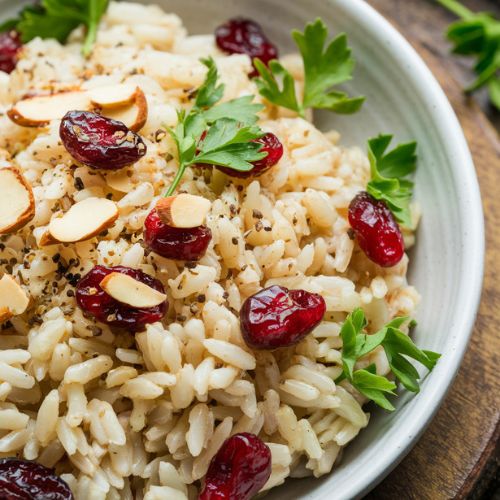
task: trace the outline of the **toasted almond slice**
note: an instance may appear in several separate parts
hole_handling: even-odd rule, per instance
[[[27,309],[29,302],[29,297],[23,289],[11,275],[4,274],[0,282],[0,321],[6,321],[12,317],[23,313]]]
[[[82,200],[74,205],[64,214],[60,217],[53,218],[49,223],[48,230],[41,239],[40,244],[41,246],[59,243],[69,243],[87,240],[97,235],[104,230],[112,225],[118,217],[118,210],[117,206],[113,201],[103,198],[92,197]]]
[[[31,187],[17,168],[11,167],[0,169],[0,234],[10,233],[26,225],[35,216],[35,203],[33,193]]]
[[[63,92],[47,96],[40,96],[30,97],[17,102],[8,112],[8,115],[11,120],[19,125],[27,127],[39,127],[47,125],[51,120],[60,119],[69,111],[74,110],[88,110],[90,107],[90,99],[89,94],[85,91],[75,91]]]
[[[148,116],[148,104],[145,95],[141,89],[137,86],[134,98],[133,104],[111,109],[102,109],[102,115],[104,116],[122,122],[132,131],[137,132],[143,128],[146,123]]]
[[[198,196],[183,193],[178,195],[160,199],[157,203],[156,208],[160,219],[168,225],[179,228],[190,228],[197,227],[204,224],[206,216],[210,209],[211,204],[208,199]]]
[[[136,308],[150,308],[162,304],[167,299],[166,295],[139,281],[127,275],[121,273],[113,272],[105,277],[100,283],[101,288],[112,297],[118,301]]]
[[[114,85],[109,85],[89,90],[90,99],[93,105],[102,108],[115,108],[130,105],[136,101],[137,93],[137,87],[130,84],[118,84]]]

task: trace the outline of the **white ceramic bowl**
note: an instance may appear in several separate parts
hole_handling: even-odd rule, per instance
[[[358,64],[354,79],[347,87],[352,93],[367,95],[367,100],[361,112],[351,117],[322,114],[317,117],[317,123],[323,128],[335,127],[349,144],[365,145],[367,139],[379,133],[395,133],[397,141],[417,140],[419,157],[415,197],[423,207],[423,216],[415,249],[411,251],[410,279],[422,294],[415,339],[419,347],[441,352],[442,357],[435,369],[423,382],[421,391],[416,397],[405,392],[396,403],[397,410],[391,414],[376,410],[369,425],[347,449],[340,466],[331,474],[320,479],[290,480],[265,498],[272,499],[353,499],[365,493],[384,477],[407,453],[433,417],[455,376],[472,330],[481,290],[484,248],[483,222],[480,195],[470,154],[459,124],[443,92],[429,70],[404,38],[382,17],[362,0],[211,0],[155,0],[163,7],[180,15],[193,33],[209,33],[221,21],[236,15],[248,16],[259,21],[270,36],[285,51],[294,49],[288,34],[292,28],[304,26],[305,22],[320,16],[336,31],[346,31]],[[16,0],[0,0],[2,18],[15,12],[23,2]]]

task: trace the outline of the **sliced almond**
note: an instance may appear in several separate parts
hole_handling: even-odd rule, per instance
[[[113,225],[118,216],[118,207],[114,202],[105,198],[100,198],[92,197],[82,200],[74,205],[64,214],[60,217],[53,218],[50,222],[47,231],[42,237],[40,241],[41,246],[59,243],[70,243],[88,240]]]
[[[178,195],[160,199],[155,207],[161,220],[168,225],[179,228],[190,228],[197,227],[204,224],[206,216],[210,209],[211,204],[208,199],[198,196],[183,193]]]
[[[115,120],[120,121],[126,125],[132,131],[137,132],[141,130],[146,123],[148,116],[148,104],[145,95],[141,89],[137,87],[132,105],[127,105],[115,108],[105,109],[102,110],[102,115]]]
[[[94,106],[104,108],[117,108],[129,105],[136,101],[137,93],[137,87],[130,84],[118,84],[114,85],[110,85],[89,90],[90,100]]]
[[[11,275],[5,274],[0,281],[0,322],[4,322],[14,316],[22,314],[27,309],[29,302],[29,297],[23,289]]]
[[[120,302],[136,308],[149,308],[157,306],[165,302],[167,298],[166,295],[139,281],[127,275],[114,272],[105,277],[100,283],[101,288],[108,294],[116,300]]]
[[[35,216],[35,203],[33,193],[31,187],[17,168],[11,167],[0,169],[0,234],[4,234],[13,232],[27,224]]]
[[[27,127],[40,127],[49,124],[51,120],[60,119],[69,111],[74,110],[86,110],[90,108],[90,99],[89,94],[85,91],[75,91],[63,92],[47,96],[40,96],[30,97],[17,102],[8,112],[8,115],[11,120],[19,125]]]

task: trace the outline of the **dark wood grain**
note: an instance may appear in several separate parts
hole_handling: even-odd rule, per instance
[[[405,36],[423,57],[443,87],[461,122],[473,155],[481,187],[487,230],[487,249],[484,288],[480,309],[472,339],[455,382],[446,400],[427,431],[407,457],[367,498],[372,499],[401,499],[436,500],[452,498],[478,498],[487,486],[487,473],[494,470],[498,452],[500,409],[500,378],[499,374],[500,348],[500,139],[491,121],[500,123],[498,113],[486,107],[484,113],[475,99],[465,98],[461,91],[462,85],[470,79],[469,65],[466,61],[450,57],[448,53],[448,45],[442,38],[442,32],[453,18],[432,2],[424,0],[368,0],[371,4],[389,19]],[[500,12],[500,3],[479,0],[468,2],[470,8]]]

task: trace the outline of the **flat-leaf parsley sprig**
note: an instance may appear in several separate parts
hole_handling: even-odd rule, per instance
[[[224,89],[224,84],[217,84],[218,72],[214,60],[210,58],[201,61],[209,68],[204,82],[197,92],[193,107],[189,112],[181,111],[178,115],[178,125],[174,128],[167,128],[177,145],[179,166],[177,173],[165,196],[169,196],[173,194],[188,167],[199,164],[207,164],[221,166],[240,171],[250,171],[253,167],[252,163],[265,157],[267,153],[261,152],[262,144],[253,141],[262,137],[263,131],[256,124],[258,117],[257,113],[264,108],[261,104],[253,103],[253,96],[245,96],[218,104],[223,95]]]
[[[413,192],[413,182],[405,178],[415,171],[417,162],[416,149],[416,142],[400,144],[390,152],[386,153],[393,136],[389,135],[382,135],[368,140],[368,154],[371,172],[371,179],[367,186],[367,192],[375,198],[385,202],[399,223],[406,227],[411,228],[412,224],[411,220],[410,203]]]
[[[393,411],[394,407],[386,397],[395,395],[396,384],[384,376],[377,374],[375,364],[370,365],[366,368],[356,370],[355,365],[358,360],[380,346],[384,349],[392,372],[398,381],[408,390],[412,392],[418,392],[420,375],[413,365],[406,358],[410,358],[424,365],[428,370],[432,370],[436,364],[441,354],[430,351],[420,350],[413,342],[410,337],[400,330],[401,326],[411,320],[406,317],[398,317],[392,320],[376,333],[369,335],[364,332],[367,323],[363,310],[358,308],[347,317],[341,329],[340,335],[343,343],[342,350],[342,364],[343,372],[336,382],[346,379],[362,394],[386,410]]]
[[[448,39],[454,44],[453,52],[457,54],[476,57],[476,62],[474,70],[478,78],[464,90],[470,92],[484,86],[488,86],[490,98],[493,105],[500,111],[500,20],[485,12],[474,13],[456,0],[437,0],[440,4],[459,17],[460,19],[449,26],[447,34]]]
[[[303,117],[308,108],[326,109],[340,114],[350,114],[359,110],[364,101],[365,97],[349,97],[346,93],[334,89],[335,86],[351,79],[355,63],[351,55],[351,50],[347,44],[347,37],[344,33],[339,35],[327,44],[328,30],[323,21],[319,17],[316,21],[306,25],[304,32],[293,30],[292,36],[297,45],[302,56],[305,76],[304,95],[302,102],[298,99],[292,75],[276,60],[271,61],[268,67],[258,59],[254,59],[254,64],[261,76],[256,81],[260,94],[273,104],[293,110]]]
[[[15,29],[21,34],[22,41],[26,43],[36,37],[57,39],[62,43],[66,42],[71,32],[80,25],[85,25],[87,32],[82,50],[85,56],[90,55],[96,39],[99,22],[108,8],[109,0],[42,0],[40,5],[33,5],[23,8],[16,19],[11,19],[0,25],[0,32]]]

